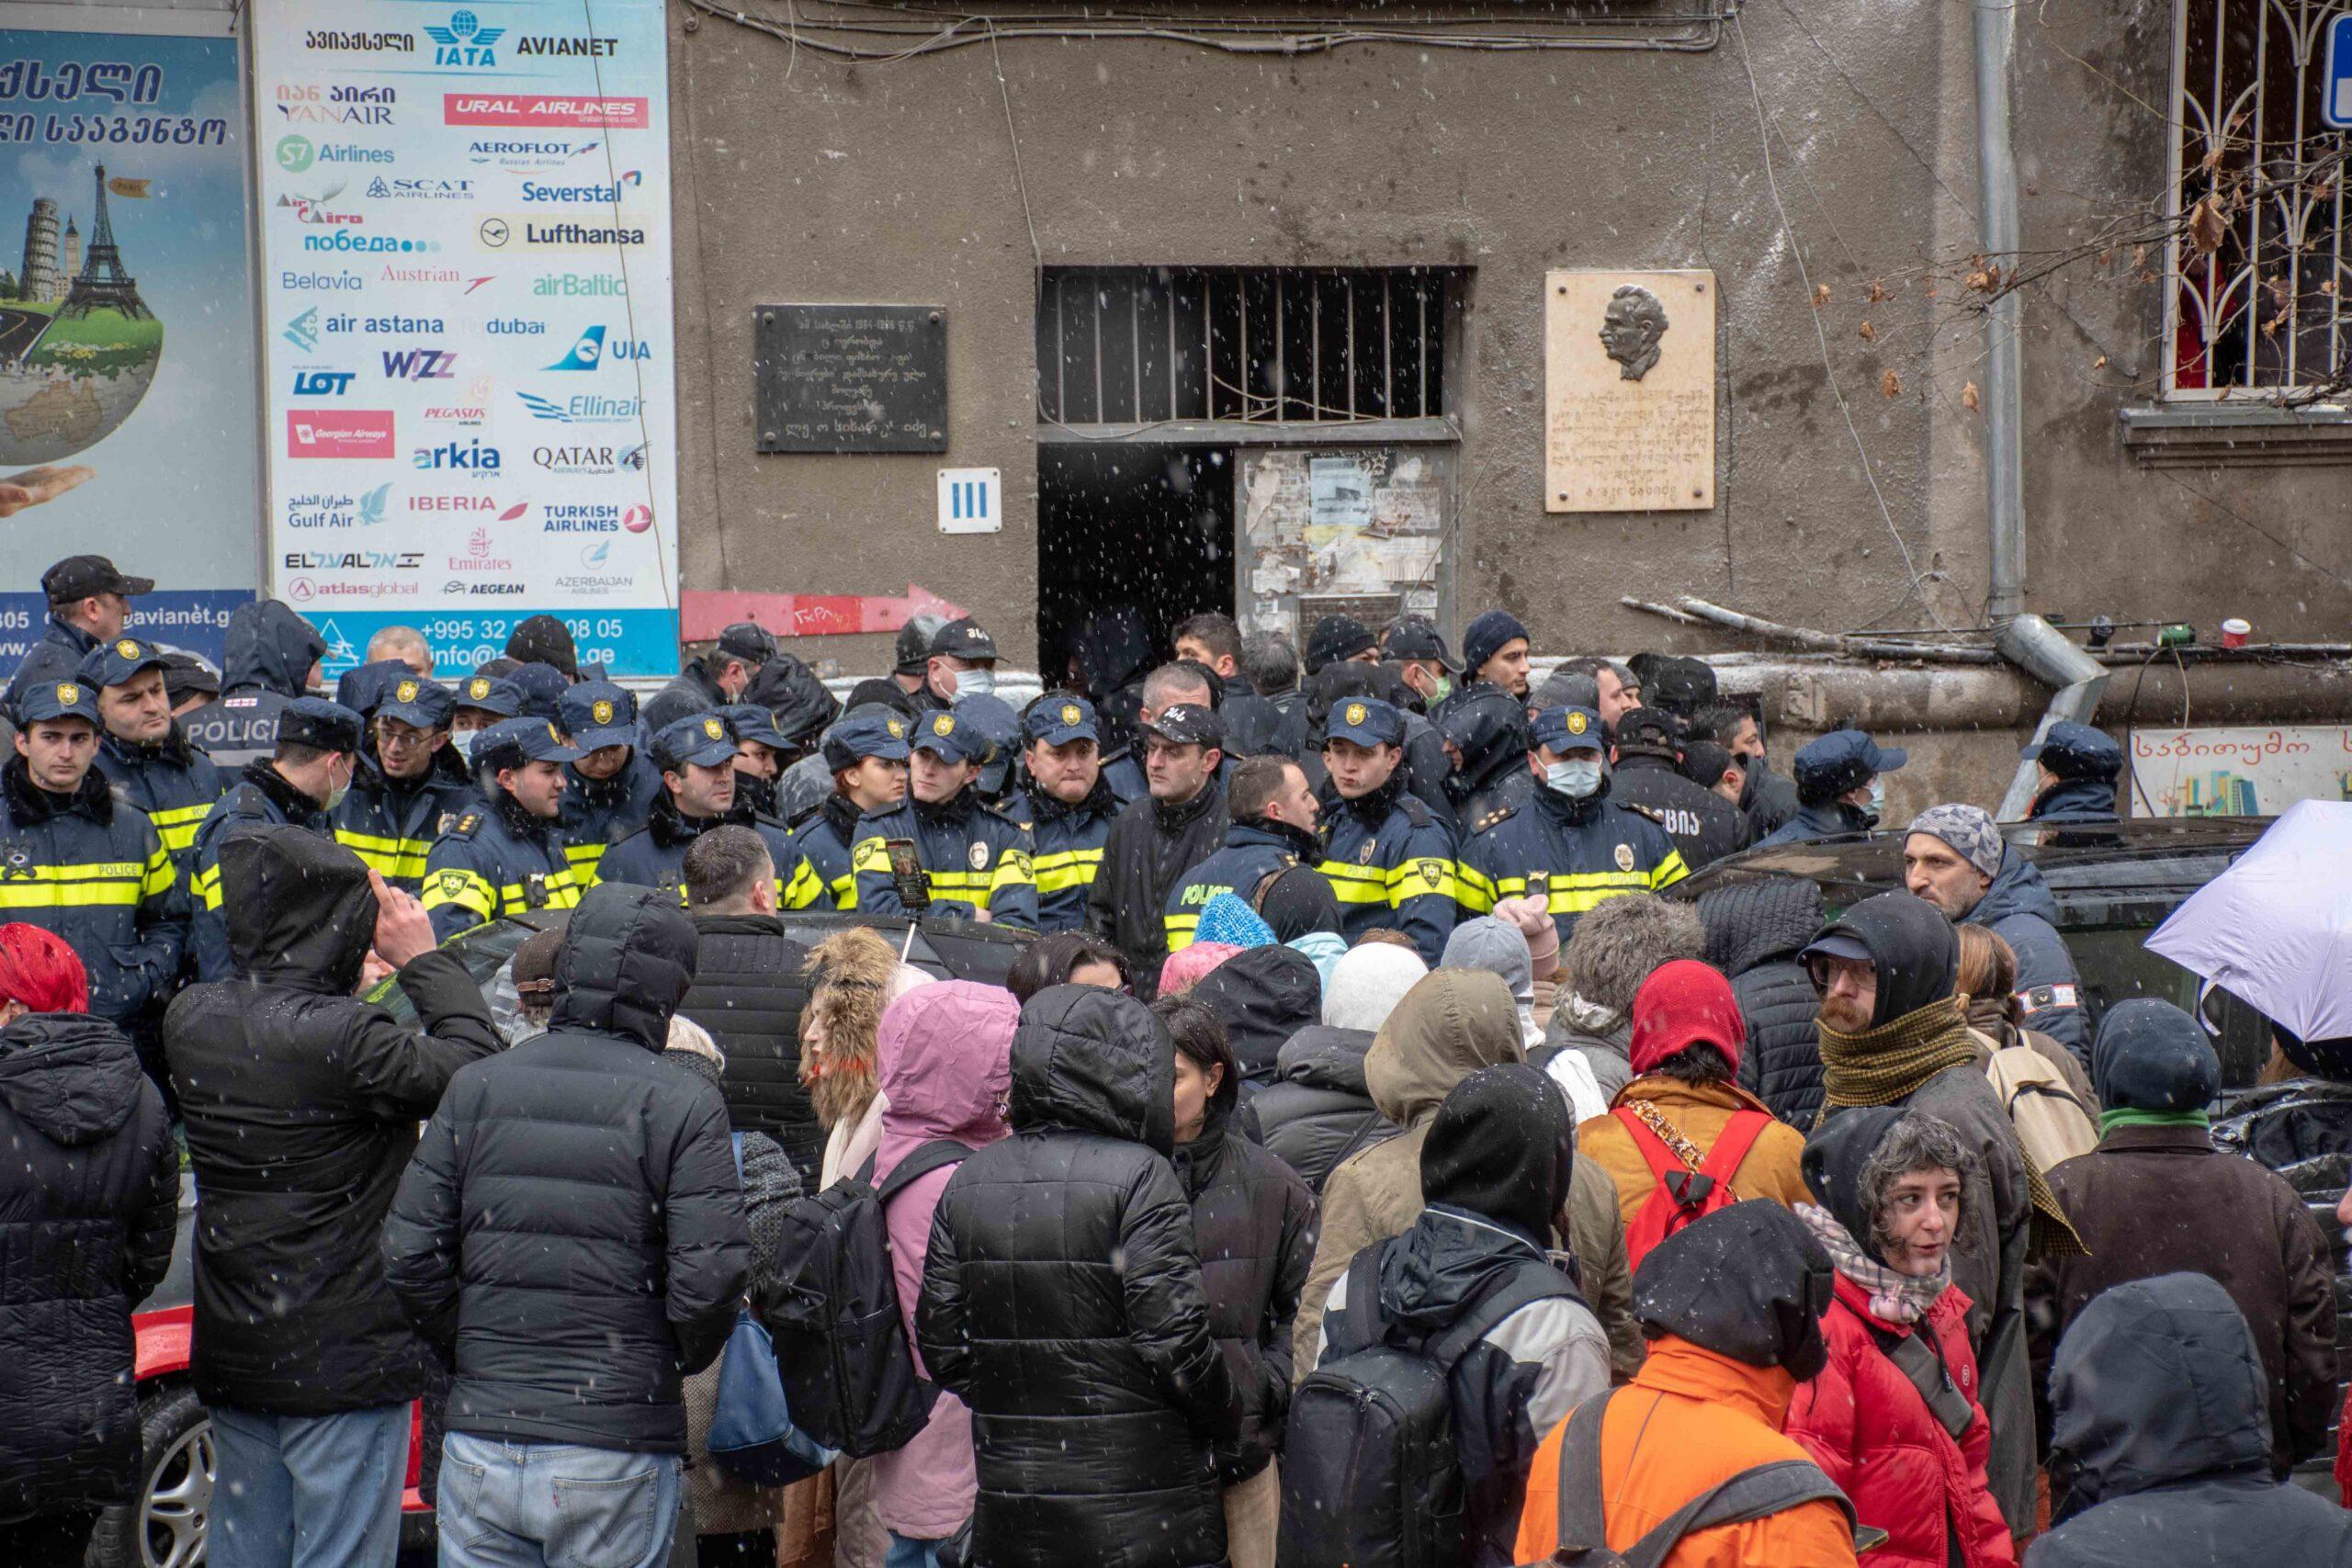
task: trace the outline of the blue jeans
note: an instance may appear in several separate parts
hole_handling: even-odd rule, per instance
[[[680,1509],[682,1465],[681,1456],[481,1437],[452,1431],[447,1438],[437,1489],[440,1568],[657,1568],[668,1560]]]
[[[322,1416],[279,1416],[216,1406],[209,1411],[216,1448],[217,1475],[208,1541],[208,1560],[218,1568],[390,1568],[397,1556],[401,1496],[409,1449],[411,1406],[405,1403]]]
[[[936,1568],[937,1553],[944,1541],[905,1537],[892,1530],[888,1537],[888,1544],[883,1568]]]

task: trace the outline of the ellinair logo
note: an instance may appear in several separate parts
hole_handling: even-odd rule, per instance
[[[605,326],[599,324],[586,329],[563,358],[545,368],[550,371],[593,371],[600,367],[603,360]]]

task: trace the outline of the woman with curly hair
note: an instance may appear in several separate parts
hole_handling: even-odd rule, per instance
[[[813,948],[806,966],[813,995],[803,1015],[801,1076],[828,1138],[820,1172],[820,1188],[856,1172],[878,1145],[880,1114],[877,1100],[876,1043],[881,1014],[891,1000],[934,977],[899,963],[890,944],[873,931],[862,927],[837,931]]]

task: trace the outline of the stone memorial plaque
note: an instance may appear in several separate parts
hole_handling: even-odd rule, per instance
[[[933,305],[763,305],[753,311],[755,446],[759,453],[944,453],[948,448],[946,424],[946,311]]]
[[[1715,413],[1715,279],[1712,270],[1639,272],[1562,270],[1546,275],[1545,510],[1552,513],[1704,510],[1713,506]]]

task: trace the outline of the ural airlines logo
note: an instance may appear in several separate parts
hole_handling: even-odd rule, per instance
[[[454,354],[435,349],[412,349],[395,352],[385,351],[380,354],[384,375],[389,378],[418,381],[453,378]]]
[[[460,10],[453,13],[446,26],[426,26],[422,29],[435,46],[434,63],[437,66],[454,66],[469,68],[494,68],[498,62],[493,49],[508,29],[501,27],[484,27],[471,11]]]

